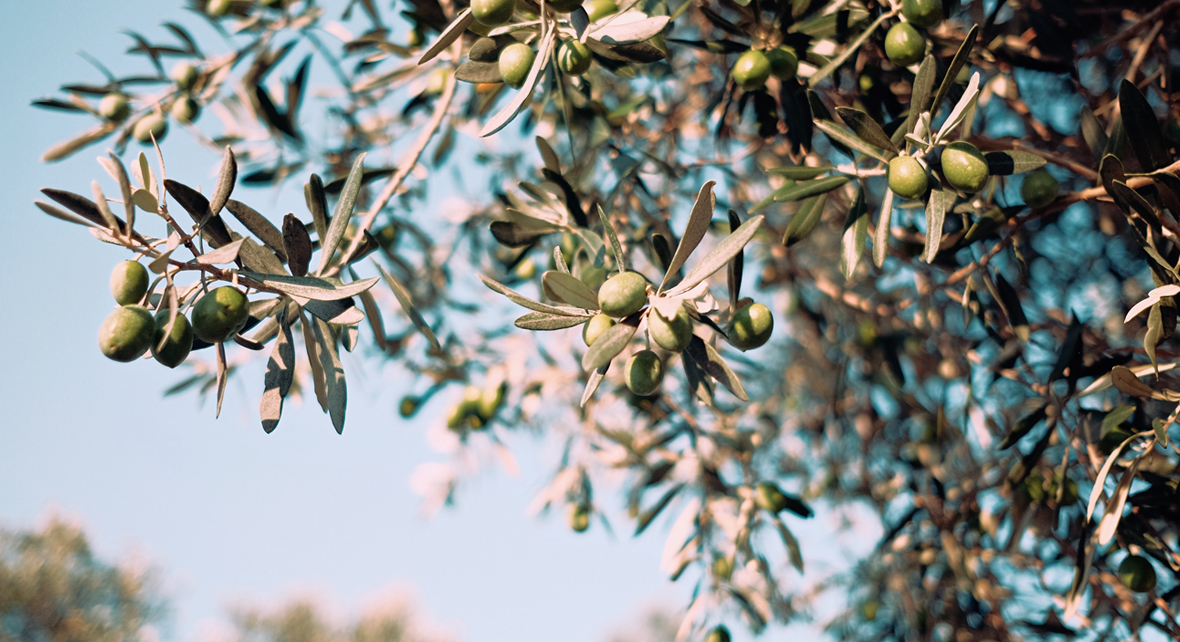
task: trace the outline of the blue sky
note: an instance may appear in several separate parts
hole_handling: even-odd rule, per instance
[[[33,109],[28,103],[66,82],[99,81],[101,77],[77,52],[84,51],[121,72],[135,67],[122,55],[130,40],[119,32],[128,27],[159,36],[162,20],[196,21],[174,1],[120,0],[100,3],[48,0],[6,4],[0,42],[1,119],[0,226],[0,335],[8,338],[0,376],[0,525],[27,529],[54,512],[84,523],[100,554],[114,560],[133,553],[159,566],[175,609],[165,639],[190,640],[222,622],[225,606],[245,600],[266,605],[307,592],[327,597],[345,615],[394,587],[409,587],[429,620],[448,628],[467,642],[518,640],[597,641],[638,620],[649,605],[687,605],[691,583],[672,584],[658,569],[666,524],[660,522],[642,538],[612,537],[597,526],[581,537],[566,529],[562,515],[528,518],[524,509],[546,481],[556,454],[550,445],[522,435],[509,440],[523,467],[518,478],[490,469],[464,488],[455,507],[423,520],[408,481],[415,465],[439,457],[428,448],[423,433],[442,405],[434,403],[412,423],[397,418],[396,403],[409,386],[401,370],[351,355],[345,357],[350,376],[348,429],[338,437],[317,407],[290,405],[276,434],[264,435],[256,418],[261,376],[249,376],[230,385],[220,420],[191,394],[165,399],[160,394],[183,375],[147,362],[121,364],[106,360],[96,348],[96,329],[113,306],[106,285],[111,266],[126,258],[121,250],[95,242],[85,230],[43,216],[32,204],[42,186],[88,193],[91,179],[110,185],[94,158],[106,149],[97,145],[63,162],[47,165],[37,159],[48,146],[91,125],[87,117]],[[175,128],[163,145],[171,176],[209,184],[218,158]],[[254,200],[302,212],[297,187],[258,193]],[[816,541],[836,523],[814,519],[803,539]],[[616,507],[619,495],[610,492],[602,501]],[[762,639],[783,639],[781,628]]]

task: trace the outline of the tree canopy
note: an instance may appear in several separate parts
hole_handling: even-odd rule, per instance
[[[220,35],[199,43],[191,26],[167,22],[156,36],[131,31],[130,58],[33,104],[84,115],[92,126],[44,153],[49,162],[104,142],[106,182],[45,189],[39,209],[122,248],[147,270],[121,265],[111,279],[118,307],[100,331],[100,348],[112,359],[181,368],[173,389],[221,397],[242,363],[262,360],[261,427],[276,431],[290,395],[313,397],[337,433],[345,429],[348,394],[341,349],[396,363],[411,374],[399,410],[409,420],[433,404],[440,421],[415,423],[448,445],[451,461],[426,463],[414,480],[431,506],[449,502],[476,460],[511,459],[502,437],[532,431],[565,444],[535,509],[564,511],[575,532],[601,526],[643,534],[658,517],[670,523],[661,569],[696,586],[676,639],[724,639],[722,626],[765,627],[809,615],[825,594],[838,593],[846,607],[825,625],[834,639],[995,640],[1052,636],[1180,638],[1177,529],[1175,296],[1180,294],[1180,115],[1171,92],[1180,2],[878,0],[499,0],[317,3],[313,0],[191,0],[192,21]],[[792,526],[818,509],[873,516],[885,535],[849,572],[814,582]],[[213,186],[167,174],[168,138],[188,134],[224,155]],[[303,185],[306,212],[267,212],[245,186]],[[461,211],[439,212],[426,204],[457,185],[482,196]],[[632,522],[608,524],[605,507],[620,503]],[[594,492],[622,474],[621,498]]]

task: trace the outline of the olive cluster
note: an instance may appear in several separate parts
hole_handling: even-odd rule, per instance
[[[946,145],[942,151],[940,164],[943,177],[950,186],[964,193],[974,194],[985,186],[990,175],[987,159],[977,147],[965,141],[955,141]],[[890,160],[888,168],[888,185],[895,195],[908,199],[922,199],[928,191],[930,184],[926,169],[916,157],[911,155],[900,155]],[[1045,170],[1036,170],[1028,174],[1023,180],[1021,194],[1026,204],[1035,208],[1043,207],[1053,202],[1059,194],[1059,182]]]
[[[884,45],[886,55],[890,61],[899,66],[908,66],[920,62],[926,54],[927,41],[920,29],[927,29],[939,23],[944,17],[942,0],[902,0],[901,13],[905,21],[894,24],[886,34]]]
[[[600,311],[589,319],[583,326],[583,342],[590,347],[618,322],[638,314],[639,320],[646,323],[648,335],[657,346],[669,352],[683,352],[693,339],[693,320],[681,305],[669,318],[655,306],[649,306],[650,288],[646,279],[637,272],[625,271],[608,278],[599,288],[597,294]],[[730,343],[743,351],[759,347],[766,343],[773,331],[773,315],[764,304],[748,302],[736,311],[726,331]],[[658,390],[664,377],[664,363],[659,354],[649,348],[633,353],[625,363],[623,375],[625,383],[631,392],[640,396],[654,395]]]
[[[491,383],[483,388],[468,386],[461,401],[452,409],[447,419],[447,427],[453,430],[459,430],[465,428],[476,430],[482,429],[488,425],[503,405],[508,388],[507,382]],[[403,411],[402,415],[407,417],[410,413]]]
[[[530,45],[516,41],[507,35],[496,38],[481,38],[469,49],[469,59],[475,62],[497,62],[501,80],[511,87],[520,88],[527,78],[537,55]],[[491,29],[511,23],[517,11],[517,0],[472,0],[471,5],[472,14],[477,24],[476,30],[485,33]],[[590,47],[575,38],[563,42],[557,51],[557,62],[561,70],[568,75],[577,76],[583,75],[591,68],[593,59]],[[585,10],[590,21],[593,22],[617,12],[618,6],[614,0],[554,0],[545,4],[546,8],[558,13],[570,13],[580,8]]]
[[[732,68],[732,74],[735,81],[741,88],[748,91],[760,89],[772,75],[784,81],[794,79],[798,69],[798,55],[794,48],[783,45],[766,50],[750,49],[741,54]]]
[[[164,300],[154,315],[143,304],[149,288],[149,275],[143,265],[136,261],[125,261],[115,266],[110,279],[111,293],[119,307],[104,320],[99,332],[99,348],[106,357],[119,362],[132,362],[149,351],[158,362],[173,369],[185,360],[194,346],[194,337],[211,344],[229,340],[239,332],[248,320],[248,300],[244,293],[232,286],[223,286],[207,292],[193,306],[190,320],[178,311],[169,328],[173,312]]]
[[[168,116],[182,124],[191,124],[199,117],[201,106],[194,96],[201,74],[199,67],[187,61],[176,64],[168,75],[175,84],[176,89],[162,108],[155,108],[137,120],[132,127],[131,135],[141,143],[149,143],[154,139],[161,142],[168,130]],[[98,104],[97,112],[103,118],[112,123],[118,124],[130,117],[132,110],[129,97],[124,93],[116,91],[105,95]]]

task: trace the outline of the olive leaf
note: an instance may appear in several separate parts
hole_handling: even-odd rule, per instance
[[[344,426],[347,397],[347,389],[344,371],[340,360],[335,338],[330,327],[326,322],[321,319],[316,318],[312,327],[317,345],[317,352],[323,372],[326,391],[327,412],[337,433],[342,434]]]
[[[317,236],[321,241],[326,238],[328,226],[326,199],[324,187],[321,178],[315,174],[311,174],[309,182],[304,185],[305,200],[312,217]]]
[[[200,264],[211,265],[231,263],[237,259],[241,248],[246,239],[243,238],[201,255],[195,258],[194,261]]]
[[[891,15],[890,13],[883,13],[854,39],[846,45],[845,49],[817,70],[808,80],[808,86],[814,88],[824,79],[843,64]]]
[[[200,227],[202,236],[214,247],[220,247],[233,241],[228,229],[219,215],[212,213],[208,199],[203,195],[184,184],[171,179],[164,179],[164,186],[168,194],[172,196]]]
[[[469,8],[465,8],[457,14],[453,21],[443,30],[435,41],[422,55],[418,61],[418,65],[422,65],[436,57],[452,43],[461,37],[467,29],[474,21],[474,16]]]
[[[877,221],[873,247],[873,257],[874,263],[879,269],[883,265],[887,252],[892,214],[894,195],[891,189],[886,188],[885,194]]]
[[[932,190],[926,206],[926,237],[922,259],[928,263],[933,263],[939,250],[946,214],[954,204],[957,194],[952,190],[936,189]]]
[[[805,181],[786,185],[776,190],[769,196],[750,208],[751,213],[761,209],[774,202],[793,202],[824,194],[842,186],[851,180],[850,176],[840,175]]]
[[[1144,172],[1151,172],[1166,166],[1171,163],[1171,156],[1168,152],[1166,141],[1154,111],[1144,96],[1134,84],[1124,79],[1120,86],[1118,99],[1127,139]]]
[[[980,94],[980,72],[974,72],[964,93],[940,128],[932,143],[937,144],[945,139],[956,127],[963,122],[970,111],[971,114]]]
[[[669,281],[681,268],[703,239],[710,225],[716,202],[716,197],[713,192],[715,181],[710,180],[705,182],[699,191],[693,206],[683,235],[668,265],[657,292],[661,293]]]
[[[374,262],[381,276],[394,294],[403,310],[415,326],[430,343],[435,351],[441,353],[442,347],[435,334],[414,305],[408,291],[401,282],[384,270],[378,263]]]
[[[555,306],[535,301],[524,296],[496,281],[481,275],[476,276],[490,289],[506,297],[520,306],[539,312],[561,316],[581,317],[586,315],[586,309],[564,306]]]
[[[938,90],[930,104],[921,107],[921,111],[931,110],[937,112],[942,101],[949,93],[960,71],[969,59],[979,32],[979,25],[975,24],[964,39],[948,67]]]
[[[826,192],[805,200],[790,220],[784,232],[782,243],[785,247],[790,247],[809,236],[821,220],[828,196]]]
[[[316,271],[317,276],[325,274],[348,226],[361,188],[361,181],[363,173],[363,162],[367,153],[361,152],[354,160],[343,189],[339,198],[325,237],[321,237],[321,254],[319,267]]]
[[[847,215],[842,240],[842,249],[840,263],[841,272],[848,280],[854,274],[864,247],[867,234],[869,218],[867,204],[865,200],[864,187],[862,186],[858,190],[856,198]]]
[[[553,294],[556,300],[588,310],[598,310],[597,294],[584,283],[571,275],[557,271],[546,271],[542,276],[543,287],[549,292]]]
[[[322,301],[292,297],[297,303],[314,316],[330,323],[340,325],[355,325],[364,319],[364,313],[356,307],[351,298],[328,301]]]
[[[260,406],[260,413],[264,431],[269,434],[274,431],[280,421],[284,399],[288,393],[294,379],[295,355],[291,327],[285,313],[280,313],[278,320],[279,332],[271,353],[264,378],[264,390]]]
[[[920,66],[913,85],[908,113],[905,121],[894,133],[890,139],[896,144],[900,144],[905,139],[906,135],[914,133],[922,115],[931,109],[932,90],[937,72],[937,63],[933,55],[927,55]]]
[[[610,365],[609,362],[591,373],[589,377],[581,399],[579,407],[584,407],[600,385],[609,369]]]
[[[702,371],[720,383],[739,399],[747,402],[749,399],[739,379],[711,345],[699,337],[694,335],[682,354],[686,361],[690,359],[696,362]]]
[[[753,238],[764,219],[760,214],[750,219],[741,225],[738,230],[729,235],[692,268],[682,281],[674,288],[668,292],[668,296],[674,297],[686,293],[727,264]]]
[[[467,61],[454,70],[455,78],[461,81],[472,83],[496,83],[503,82],[497,62],[489,62]]]
[[[219,177],[209,205],[211,212],[215,215],[219,214],[232,193],[237,177],[237,163],[231,148],[227,145],[224,150],[222,162],[219,171]]]
[[[228,199],[225,203],[224,207],[267,247],[274,251],[280,260],[285,263],[288,259],[288,254],[283,243],[283,236],[276,226],[254,209],[239,201]]]
[[[1001,450],[1007,449],[1014,445],[1034,427],[1039,423],[1045,419],[1047,412],[1047,405],[1042,403],[1034,411],[1023,417],[1013,425],[1012,429],[1008,433],[997,447]]]
[[[819,166],[795,165],[797,166],[786,166],[767,169],[768,173],[781,176],[794,180],[804,180],[814,178],[836,168],[829,165]]]
[[[1083,105],[1079,116],[1081,133],[1094,159],[1099,160],[1103,157],[1108,142],[1108,138],[1104,127],[1091,109],[1087,106]]]
[[[844,126],[834,121],[823,119],[817,119],[814,124],[816,128],[822,131],[835,141],[853,150],[858,151],[883,162],[888,162],[894,154],[889,154],[859,137],[855,133]]]
[[[529,312],[514,320],[514,326],[527,330],[542,331],[550,331],[564,329],[585,323],[591,316],[579,317],[560,315],[555,315],[542,312]]]
[[[866,113],[854,108],[838,106],[836,111],[844,121],[859,138],[873,146],[885,151],[888,157],[892,158],[898,154],[899,150],[877,122]]]
[[[986,152],[984,155],[988,166],[989,175],[1010,175],[1023,173],[1038,169],[1046,164],[1046,160],[1038,155],[1027,152],[1012,150]]]
[[[611,360],[625,349],[637,331],[637,326],[626,323],[619,323],[604,331],[589,348],[583,356],[581,363],[584,370],[589,371],[596,370],[610,363]]]
[[[667,16],[658,16],[650,17],[639,11],[627,11],[616,15],[608,22],[590,32],[588,37],[606,44],[620,44],[644,41],[660,33],[671,19]]]
[[[610,245],[615,261],[615,267],[620,273],[626,271],[626,263],[622,247],[612,223],[599,204],[598,209],[599,217]]]
[[[302,298],[321,301],[330,301],[348,298],[369,289],[381,279],[375,277],[351,283],[339,285],[324,278],[306,276],[299,277],[276,274],[263,274],[241,269],[239,276],[254,281],[267,289]]]

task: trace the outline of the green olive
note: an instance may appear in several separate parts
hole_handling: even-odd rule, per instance
[[[136,360],[149,350],[155,331],[155,323],[150,312],[145,308],[138,306],[122,306],[110,314],[104,321],[100,328],[98,338],[100,349],[104,355],[113,360],[126,363]]]
[[[170,368],[174,368],[184,362],[191,350],[193,342],[193,333],[191,325],[186,317],[182,314],[177,314],[171,330],[165,339],[165,334],[171,313],[170,309],[165,308],[157,312],[154,319],[155,325],[155,331],[150,349],[153,356],[158,362]]]
[[[547,0],[545,5],[554,11],[560,13],[569,13],[574,11],[578,8],[583,6],[583,0]]]
[[[777,485],[772,482],[763,482],[758,485],[755,494],[755,503],[758,507],[773,513],[778,513],[786,508],[789,500]]]
[[[918,28],[928,28],[936,24],[943,19],[944,15],[942,0],[903,0],[901,11],[906,20]]]
[[[1059,191],[1059,182],[1046,170],[1037,170],[1026,175],[1023,180],[1021,188],[1021,197],[1030,208],[1041,208],[1053,202],[1057,198]]]
[[[231,8],[232,0],[208,0],[206,7],[206,12],[212,16],[224,16],[228,14]]]
[[[167,121],[161,114],[153,113],[145,116],[136,123],[133,128],[133,137],[138,141],[142,143],[152,143],[153,136],[157,142],[162,140],[166,134],[168,125]]]
[[[149,275],[147,269],[141,264],[136,261],[124,261],[115,266],[110,276],[109,283],[110,292],[115,300],[119,305],[130,305],[140,302],[147,292],[149,285]]]
[[[526,258],[515,266],[514,273],[517,278],[523,280],[528,280],[533,278],[536,273],[536,262],[531,258]]]
[[[616,275],[606,280],[598,290],[598,302],[601,311],[609,316],[616,318],[623,318],[640,311],[647,302],[647,282],[639,273],[627,271]]]
[[[577,40],[567,40],[561,47],[558,53],[558,64],[562,71],[568,75],[577,76],[583,75],[590,69],[593,60],[591,52],[588,46]]]
[[[568,511],[568,521],[572,530],[579,533],[583,533],[588,529],[590,516],[588,508],[581,504],[570,504]]]
[[[897,23],[887,32],[885,40],[885,51],[888,58],[895,64],[901,66],[907,66],[917,63],[923,59],[926,47],[926,41],[923,35],[912,25],[908,23]]]
[[[498,66],[501,77],[504,82],[512,87],[519,88],[524,84],[535,59],[535,54],[529,46],[520,42],[511,44],[502,49],[498,58]]]
[[[972,144],[962,141],[956,141],[947,145],[942,153],[941,162],[943,175],[952,186],[961,191],[968,193],[975,193],[984,187],[989,176],[989,171],[986,159],[980,151]]]
[[[587,347],[591,346],[606,330],[615,325],[615,321],[609,315],[602,313],[598,313],[591,317],[585,324],[583,328],[583,338],[584,342]]]
[[[188,96],[184,96],[175,100],[170,109],[170,115],[177,121],[183,124],[190,124],[198,118],[200,113],[200,106],[195,100]]]
[[[780,46],[766,52],[766,56],[770,64],[771,74],[783,80],[789,80],[795,77],[797,72],[799,62],[797,54],[793,48],[786,46]]]
[[[730,634],[725,626],[717,626],[709,632],[704,642],[731,642]]]
[[[223,286],[210,291],[197,301],[192,311],[192,321],[193,329],[197,337],[209,343],[223,342],[232,338],[245,324],[249,317],[247,296],[242,292],[233,286]]]
[[[607,16],[615,14],[618,10],[618,6],[614,0],[587,0],[583,6],[587,13],[589,20],[593,22]]]
[[[508,387],[507,382],[502,382],[497,385],[488,387],[481,391],[477,412],[483,421],[488,421],[493,417],[503,404]]]
[[[741,54],[733,68],[733,78],[743,90],[755,90],[763,87],[766,81],[771,76],[771,63],[763,52],[752,49]]]
[[[1128,555],[1121,563],[1118,570],[1118,576],[1121,582],[1129,589],[1134,592],[1142,593],[1150,591],[1156,586],[1157,580],[1156,572],[1152,564],[1147,558],[1137,555]]]
[[[126,119],[130,114],[131,110],[126,95],[119,93],[110,93],[103,97],[100,102],[98,108],[99,113],[102,117],[114,122],[120,122]]]
[[[673,319],[666,319],[654,306],[647,315],[648,329],[652,338],[661,348],[673,352],[681,352],[687,347],[692,338],[693,323],[687,312],[680,310]]]
[[[628,388],[635,394],[641,396],[649,396],[655,393],[659,388],[664,375],[664,368],[662,360],[653,350],[643,350],[634,354],[626,363],[624,369],[624,379]]]
[[[736,312],[727,332],[728,337],[731,344],[743,351],[757,348],[765,344],[770,337],[773,330],[773,316],[770,310],[764,305],[760,303],[754,303],[740,309]]]
[[[421,402],[416,396],[408,395],[402,398],[399,404],[399,415],[403,418],[408,418],[413,416],[417,411]]]
[[[915,157],[906,155],[894,157],[889,163],[888,174],[888,184],[890,189],[900,197],[910,199],[918,199],[926,194],[928,187],[928,178],[925,170]]]
[[[516,8],[516,0],[473,0],[470,4],[473,15],[476,21],[485,26],[490,27],[500,26],[508,23],[512,18]]]
[[[190,63],[186,62],[180,62],[171,69],[170,77],[177,85],[182,90],[187,91],[193,86],[199,74],[199,69]]]

